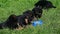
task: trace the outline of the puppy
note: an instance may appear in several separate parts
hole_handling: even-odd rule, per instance
[[[52,3],[52,2],[45,0],[40,0],[36,3],[35,4],[34,6],[36,7],[40,7],[42,9],[47,9],[52,8],[56,8]]]

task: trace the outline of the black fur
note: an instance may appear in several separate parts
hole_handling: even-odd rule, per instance
[[[47,9],[52,8],[56,8],[52,3],[51,1],[43,0],[39,0],[36,4],[35,2],[35,7],[40,7],[42,9]]]
[[[41,18],[42,14],[42,12],[43,12],[41,8],[37,7],[36,7],[32,9],[32,11],[35,17],[37,18]]]
[[[28,10],[22,13],[26,16],[28,20],[28,24],[31,24],[32,19],[33,21],[34,16],[32,11],[30,10]]]
[[[9,16],[6,22],[7,27],[11,29],[13,29],[18,28],[18,24],[17,26],[18,21],[17,16],[13,14]]]
[[[19,24],[20,24],[20,26],[24,27],[29,24],[30,24],[30,20],[29,20],[32,16],[32,11],[28,10],[22,13],[24,14],[22,15],[17,16]],[[26,20],[25,19],[27,19],[27,23]]]
[[[6,28],[6,24],[4,23],[0,23],[0,29]]]
[[[39,8],[39,7],[35,7],[35,8],[33,8],[32,10],[27,10],[27,11],[23,12],[23,14],[25,16],[25,18],[27,18],[28,19],[28,23],[27,24],[31,24],[31,21],[33,21],[34,20],[34,18],[41,18],[42,15],[42,13],[43,12],[42,9]],[[20,19],[22,19],[21,17]],[[24,19],[23,19],[24,20]],[[21,20],[20,21],[21,21]]]
[[[28,19],[24,16],[26,15],[21,15],[17,16],[19,24],[19,25],[23,27],[23,26],[27,25],[25,21],[25,19]]]
[[[17,16],[13,14],[8,17],[8,18],[4,23],[0,23],[0,29],[7,28],[11,29],[15,29],[18,28],[18,24],[17,26],[18,21],[16,17]]]

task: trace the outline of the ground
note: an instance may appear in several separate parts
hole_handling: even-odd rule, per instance
[[[39,19],[43,20],[43,25],[42,26],[32,27],[32,26],[24,29],[22,30],[12,30],[6,29],[0,30],[0,34],[60,34],[60,0],[48,0],[50,1],[54,4],[53,5],[57,7],[58,8],[54,9],[53,8],[48,10],[47,12],[47,10],[43,10],[43,14],[41,18]],[[0,0],[0,22],[4,22],[9,16],[9,15],[13,14],[20,15],[25,11],[29,9],[31,10],[34,6],[35,3],[39,1],[37,0]]]

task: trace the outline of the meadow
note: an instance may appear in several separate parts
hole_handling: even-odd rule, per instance
[[[53,5],[57,7],[57,8],[54,9],[54,8],[48,10],[48,11],[44,9],[43,12],[43,14],[41,18],[39,19],[43,20],[43,25],[41,26],[33,27],[29,27],[22,30],[14,30],[4,29],[0,30],[0,34],[60,34],[60,0],[48,0],[50,1],[54,4]],[[0,23],[4,22],[4,20],[5,22],[7,18],[12,14],[21,15],[24,11],[29,10],[31,10],[34,6],[35,3],[39,1],[37,0],[0,0]]]

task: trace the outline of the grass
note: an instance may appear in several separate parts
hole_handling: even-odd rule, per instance
[[[43,25],[42,26],[32,27],[26,28],[22,30],[14,30],[4,29],[0,30],[0,34],[60,34],[60,0],[48,0],[50,1],[58,8],[54,9],[49,9],[48,12],[45,10],[43,10],[43,13],[42,18],[39,19],[43,20]],[[0,22],[3,22],[12,14],[20,15],[21,14],[25,11],[29,9],[31,10],[34,6],[34,4],[39,0],[0,0]]]

